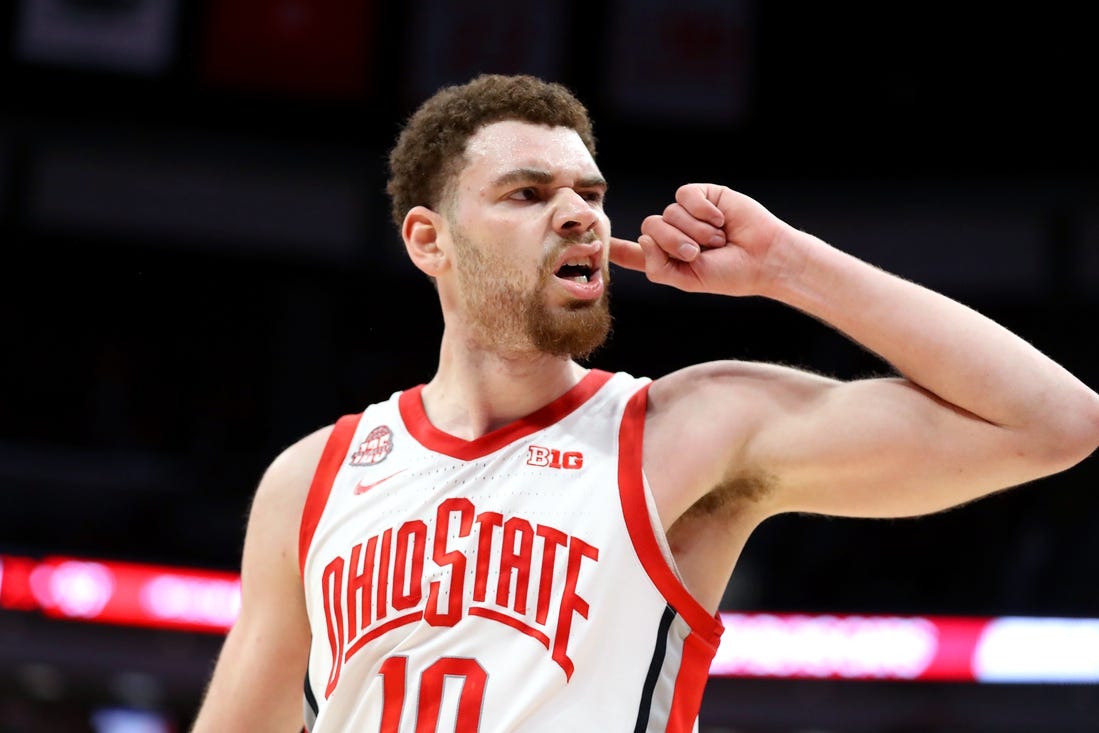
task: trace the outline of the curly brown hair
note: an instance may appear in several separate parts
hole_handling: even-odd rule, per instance
[[[527,75],[511,75],[483,74],[464,84],[443,87],[421,105],[408,119],[389,156],[389,178],[386,189],[391,199],[391,214],[399,231],[408,211],[419,204],[436,210],[453,180],[462,167],[468,141],[482,126],[504,120],[517,120],[538,124],[567,127],[576,131],[591,154],[595,156],[595,142],[592,125],[587,109],[566,86]]]

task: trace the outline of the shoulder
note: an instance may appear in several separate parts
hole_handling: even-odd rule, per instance
[[[334,422],[312,431],[285,448],[273,459],[264,472],[254,495],[249,521],[251,531],[272,531],[284,536],[297,538],[297,529],[314,476],[335,427]]]
[[[650,386],[645,419],[646,454],[667,450],[673,457],[688,449],[704,463],[743,465],[741,451],[761,429],[773,426],[808,409],[839,382],[832,378],[801,369],[773,363],[724,360],[695,365],[671,373],[656,380]]]
[[[658,416],[683,409],[694,410],[707,407],[719,410],[726,415],[730,409],[750,410],[753,406],[762,407],[763,403],[785,396],[792,398],[803,397],[808,398],[825,385],[834,384],[836,380],[802,369],[773,363],[732,360],[722,360],[703,363],[678,370],[653,381],[649,393],[650,416]]]
[[[750,430],[762,410],[761,406],[773,383],[800,379],[797,371],[779,365],[730,360],[703,363],[678,370],[654,380],[650,386],[647,400],[645,433],[647,454],[667,447],[673,457],[689,447],[693,455],[714,451],[724,452],[736,445],[738,436]]]
[[[733,482],[766,483],[768,478],[752,459],[751,443],[764,427],[776,424],[784,414],[795,414],[811,403],[835,380],[796,368],[770,363],[728,360],[709,362],[685,368],[654,380],[649,389],[645,419],[643,466],[666,521],[677,517],[697,500],[715,488]]]
[[[335,422],[310,432],[282,450],[272,461],[267,468],[261,482],[261,489],[269,487],[274,492],[291,487],[298,487],[303,481],[307,484],[311,481],[314,473],[335,428]]]

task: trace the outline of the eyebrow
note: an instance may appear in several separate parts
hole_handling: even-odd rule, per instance
[[[553,182],[555,176],[547,170],[527,167],[509,170],[492,181],[492,186],[497,187],[509,185],[521,182],[531,182],[545,185]],[[608,185],[606,180],[599,175],[578,178],[575,188],[601,188],[606,189]]]

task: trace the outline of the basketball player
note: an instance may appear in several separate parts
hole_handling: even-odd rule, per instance
[[[435,377],[309,435],[277,456],[257,487],[243,550],[241,615],[226,640],[194,728],[197,733],[271,731],[402,733],[692,731],[721,628],[715,613],[738,556],[755,526],[779,512],[805,512],[858,517],[901,517],[935,512],[1072,467],[1099,445],[1099,396],[1019,337],[953,300],[875,268],[780,220],[750,197],[710,182],[683,185],[663,213],[645,218],[637,242],[613,238],[603,204],[605,189],[585,108],[562,87],[527,77],[486,76],[439,92],[410,118],[390,157],[393,213],[412,263],[436,283],[445,325]],[[584,368],[580,363],[609,333],[607,293],[611,261],[681,290],[775,299],[822,321],[889,361],[901,376],[844,382],[769,363],[703,363],[656,379]],[[666,333],[659,348],[674,347],[676,333]],[[715,336],[735,330],[713,322]]]

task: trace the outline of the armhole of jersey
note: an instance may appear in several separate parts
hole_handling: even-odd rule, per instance
[[[662,553],[648,510],[642,474],[644,429],[649,383],[630,396],[620,425],[618,453],[619,457],[618,485],[623,514],[634,549],[646,572],[662,595],[693,629],[716,648],[723,629],[720,620],[706,611],[683,584]]]
[[[326,504],[336,475],[345,457],[361,415],[360,413],[343,416],[338,419],[327,441],[311,483],[303,509],[299,534],[299,565],[301,574],[304,579],[306,557],[315,531]]]

